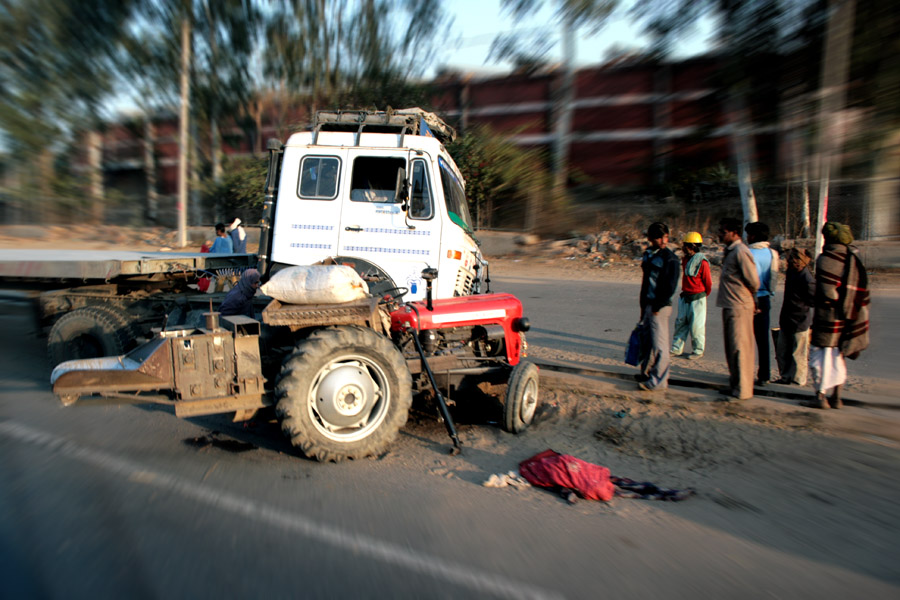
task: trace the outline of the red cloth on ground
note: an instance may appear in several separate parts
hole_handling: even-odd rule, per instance
[[[569,455],[564,455],[548,449],[520,463],[519,468],[520,474],[533,485],[543,487],[560,487],[574,490],[582,497],[586,499],[608,501],[614,497],[615,487],[611,481],[609,469],[582,460]]]

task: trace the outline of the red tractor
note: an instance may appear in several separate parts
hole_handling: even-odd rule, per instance
[[[508,382],[502,418],[506,430],[517,434],[532,422],[538,402],[538,371],[535,365],[523,360],[528,320],[522,316],[522,303],[512,295],[492,293],[431,301],[431,282],[438,274],[429,268],[423,275],[429,285],[425,302],[399,303],[402,288],[384,297],[332,305],[290,305],[273,300],[261,313],[265,331],[261,347],[261,322],[244,317],[221,317],[210,311],[203,328],[162,330],[151,341],[122,356],[63,362],[54,369],[51,381],[54,391],[67,406],[87,395],[130,401],[172,404],[178,417],[235,412],[235,421],[250,419],[261,407],[274,406],[286,435],[306,455],[323,461],[365,457],[385,452],[407,419],[414,394],[430,389],[457,452],[461,445],[442,390],[463,390],[468,382]],[[267,364],[275,363],[278,374],[267,378]],[[266,386],[267,380],[275,379],[274,389]]]

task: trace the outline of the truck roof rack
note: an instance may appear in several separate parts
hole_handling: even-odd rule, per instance
[[[355,133],[355,145],[359,145],[360,136],[363,131],[371,133],[392,133],[401,135],[400,144],[402,148],[405,135],[421,135],[434,137],[442,143],[453,141],[456,136],[456,131],[433,113],[417,108],[408,108],[404,109],[379,111],[355,110],[317,111],[313,127],[313,145],[317,142],[319,131],[339,131]]]

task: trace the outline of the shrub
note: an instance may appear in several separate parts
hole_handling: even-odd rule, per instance
[[[545,224],[548,216],[553,213],[559,203],[552,201],[554,197],[550,190],[551,178],[546,168],[543,154],[537,150],[523,148],[510,141],[508,135],[498,135],[485,126],[476,126],[447,146],[466,181],[466,194],[477,228],[535,229],[537,224]]]

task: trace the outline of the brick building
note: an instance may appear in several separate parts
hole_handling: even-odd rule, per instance
[[[686,164],[709,166],[729,159],[726,122],[714,81],[716,65],[714,58],[706,57],[676,63],[624,62],[580,69],[576,74],[569,165],[589,182],[617,186],[644,186],[659,182],[673,165]],[[554,136],[554,97],[558,93],[561,77],[557,71],[535,74],[524,73],[481,79],[459,76],[444,77],[436,83],[440,92],[435,99],[436,108],[455,122],[462,131],[472,124],[484,124],[499,132],[516,132],[513,137],[519,144],[550,147]]]

